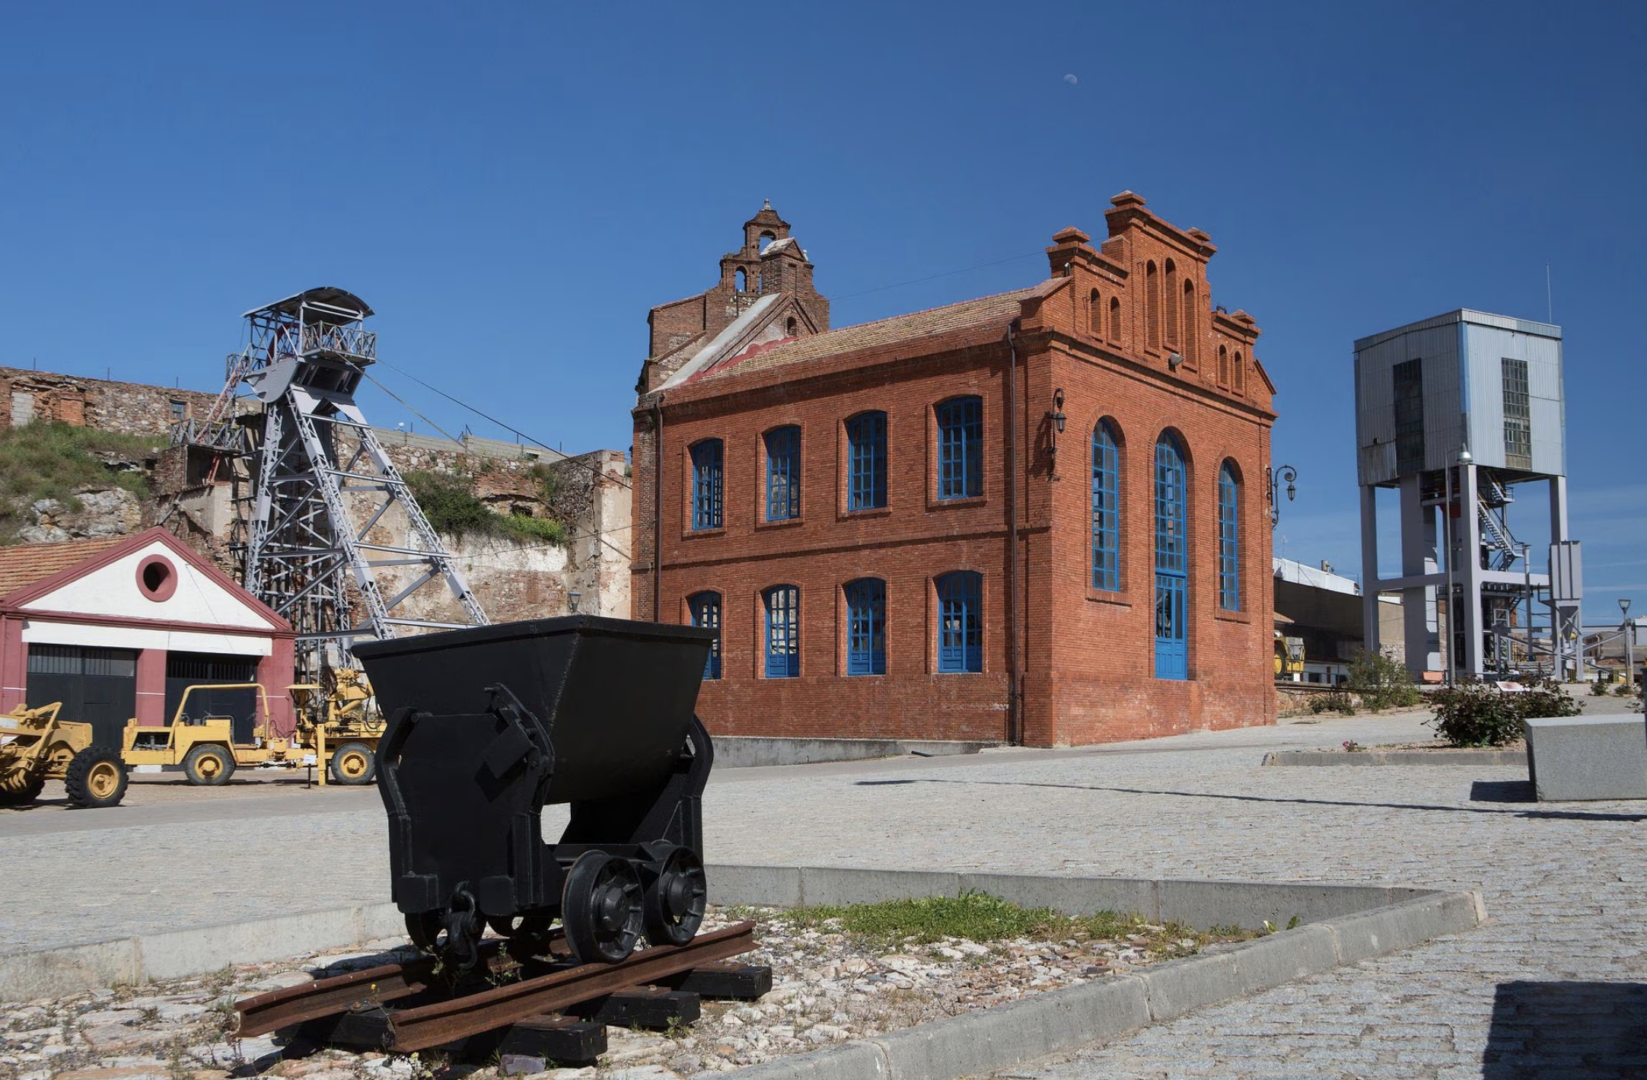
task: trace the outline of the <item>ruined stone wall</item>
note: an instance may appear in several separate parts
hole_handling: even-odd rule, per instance
[[[203,392],[5,367],[0,367],[0,427],[20,426],[35,421],[52,421],[125,434],[165,434],[174,419],[205,416],[217,396],[216,392]]]

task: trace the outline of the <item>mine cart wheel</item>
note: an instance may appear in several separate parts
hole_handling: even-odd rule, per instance
[[[487,926],[500,936],[515,939],[525,938],[529,939],[547,936],[554,920],[550,915],[523,914],[508,917],[490,916],[486,919]]]
[[[183,766],[186,777],[191,784],[206,786],[217,786],[226,784],[235,770],[235,759],[225,747],[215,744],[199,744],[192,748],[185,758]]]
[[[20,774],[14,774],[4,780],[0,780],[0,806],[26,805],[35,801],[43,790],[45,783],[45,777],[40,772],[27,772]]]
[[[330,767],[331,778],[337,783],[347,785],[361,785],[369,783],[375,778],[377,764],[375,752],[364,743],[352,741],[340,746],[331,758]]]
[[[439,911],[406,913],[405,920],[408,936],[414,946],[425,952],[437,952],[445,945],[445,927]]]
[[[655,878],[650,881],[645,890],[643,907],[646,939],[652,945],[684,945],[691,941],[701,924],[706,910],[706,878],[701,860],[689,848],[675,847],[664,859]]]
[[[641,933],[643,921],[643,891],[638,872],[629,861],[598,851],[587,851],[578,857],[567,877],[563,893],[562,916],[568,943],[579,962],[620,962],[632,952]]]
[[[86,808],[103,808],[118,805],[126,792],[129,776],[118,750],[107,746],[92,746],[76,754],[67,767],[65,775],[65,789],[71,805]]]

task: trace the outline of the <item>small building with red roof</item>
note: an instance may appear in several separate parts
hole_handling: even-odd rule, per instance
[[[274,730],[286,734],[295,726],[287,688],[294,676],[295,634],[287,621],[162,528],[127,536],[0,548],[0,709],[62,701],[62,719],[91,722],[97,742],[116,746],[128,718],[156,726],[169,721],[188,684],[258,682],[265,688]],[[221,691],[211,703],[213,713],[233,715],[236,739],[249,741],[260,718],[255,691]]]

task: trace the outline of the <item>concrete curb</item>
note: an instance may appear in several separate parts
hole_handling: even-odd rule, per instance
[[[1002,745],[994,742],[967,741],[821,738],[789,738],[738,736],[719,736],[714,740],[716,768],[779,766],[853,761],[906,756],[937,757],[980,753],[981,749]]]
[[[1265,755],[1262,764],[1268,766],[1489,766],[1522,767],[1527,764],[1527,754],[1522,750],[1459,749],[1430,751],[1364,751],[1360,752],[1292,751],[1271,752]]]
[[[752,1066],[727,1074],[753,1080],[942,1080],[997,1071],[1030,1060],[1113,1039],[1142,1027],[1360,960],[1475,927],[1486,917],[1479,895],[1407,887],[865,870],[840,867],[708,866],[712,903],[794,906],[985,891],[1027,906],[1048,906],[1073,915],[1108,909],[1199,926],[1300,923],[1291,929],[1123,976],[1039,994],[1003,1006]],[[79,993],[91,988],[200,974],[232,964],[264,962],[402,936],[404,924],[394,904],[374,904],[0,956],[0,1002]]]

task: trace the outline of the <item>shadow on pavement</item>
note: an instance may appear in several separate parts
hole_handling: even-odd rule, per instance
[[[1532,1078],[1579,1077],[1607,1080],[1647,1076],[1647,985],[1636,983],[1514,981],[1498,984],[1481,1074],[1483,1080],[1528,1080]]]
[[[911,780],[885,781],[856,781],[854,786],[882,786],[911,783],[952,784],[1073,790],[1278,804],[1349,807],[1371,807],[1408,810],[1515,816],[1530,819],[1636,822],[1647,821],[1647,813],[1628,814],[1598,811],[1516,810],[1444,804],[1411,804],[1369,801],[1304,798],[1288,798],[1208,792],[1198,792],[1030,781],[984,780],[933,778],[922,778]]]
[[[1471,787],[1470,800],[1476,802],[1513,803],[1536,803],[1536,792],[1530,780],[1516,780],[1514,781],[1474,781]]]

